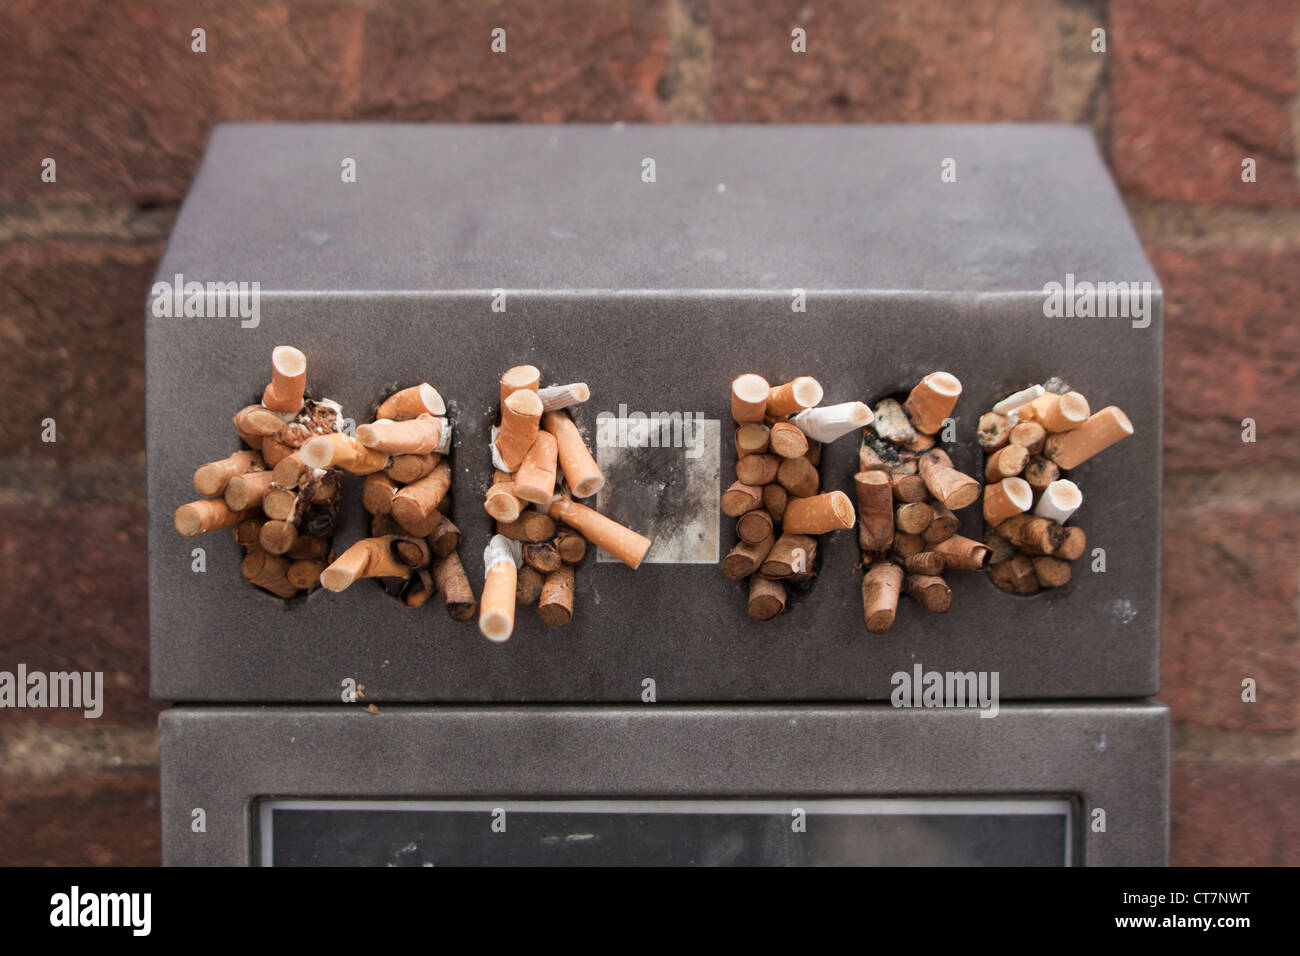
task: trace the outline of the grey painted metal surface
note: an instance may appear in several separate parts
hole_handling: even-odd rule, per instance
[[[344,678],[366,684],[366,701],[637,701],[643,678],[655,678],[660,701],[868,700],[888,697],[890,673],[918,661],[928,668],[999,670],[1003,698],[1142,697],[1158,690],[1160,459],[1163,321],[1161,292],[1087,131],[1051,126],[594,128],[283,125],[218,127],[170,242],[157,278],[261,282],[260,325],[244,330],[236,318],[147,319],[151,663],[153,696],[186,701],[337,701]],[[514,363],[536,363],[548,382],[587,380],[594,396],[574,417],[593,436],[598,411],[692,411],[723,421],[722,476],[730,474],[727,383],[744,370],[776,380],[813,373],[826,385],[827,401],[867,400],[910,387],[924,372],[943,367],[964,381],[954,459],[975,473],[974,422],[999,394],[1058,373],[1098,405],[1120,404],[1138,433],[1074,472],[1087,498],[1076,520],[1108,555],[1104,575],[1080,563],[1069,587],[1023,599],[1005,595],[979,574],[953,574],[954,610],[937,617],[904,600],[895,628],[880,638],[864,632],[853,534],[824,537],[821,579],[776,622],[749,621],[743,591],[711,565],[646,564],[638,571],[589,559],[579,570],[574,623],[551,632],[524,608],[511,642],[494,646],[435,606],[409,612],[367,583],[288,606],[244,584],[228,532],[195,542],[175,535],[170,514],[192,496],[192,469],[236,448],[229,416],[261,392],[275,344],[302,346],[309,355],[309,387],[364,421],[389,385],[432,381],[450,401],[455,427],[455,517],[465,533],[464,559],[477,588],[489,522],[480,505],[490,468],[486,444],[499,374]],[[1045,319],[1042,286],[1070,272],[1080,279],[1153,282],[1153,322],[1144,330],[1123,319]],[[851,491],[855,438],[827,447],[824,486]],[[364,536],[359,484],[348,486],[338,545]],[[662,497],[660,518],[713,504]],[[643,476],[651,484],[679,465],[668,451]],[[208,549],[206,574],[189,570],[196,543]],[[958,183],[940,182],[942,158],[957,159]],[[342,158],[357,159],[358,182],[340,182]],[[807,313],[791,313],[791,289],[807,289]],[[656,158],[656,183],[641,182],[642,158]],[[979,534],[978,505],[965,512],[965,534]],[[731,522],[720,517],[722,553],[735,541]],[[508,290],[504,315],[489,308],[496,288]]]
[[[477,799],[736,797],[786,799],[912,795],[1068,797],[1076,801],[1081,860],[1085,865],[1160,865],[1167,861],[1169,711],[1152,703],[1006,704],[994,719],[970,710],[899,710],[887,705],[564,707],[381,707],[376,715],[348,707],[175,707],[160,718],[164,862],[170,865],[246,865],[254,860],[254,807],[262,797],[448,798]],[[204,810],[206,831],[193,832],[194,809]],[[1091,826],[1097,808],[1105,811],[1105,833]]]

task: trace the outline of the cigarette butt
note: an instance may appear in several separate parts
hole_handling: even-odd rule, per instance
[[[527,389],[520,389],[511,393],[502,403],[502,421],[494,443],[508,471],[513,472],[518,469],[538,433],[543,412],[542,404],[536,393]]]
[[[894,622],[904,575],[902,569],[891,561],[875,561],[864,576],[862,588],[864,615],[867,630],[874,634],[882,634],[889,630]]]
[[[188,503],[179,507],[174,514],[174,526],[181,535],[191,537],[212,531],[237,525],[243,521],[257,516],[256,509],[240,510],[231,509],[223,499],[204,499]]]
[[[955,534],[960,526],[960,521],[951,510],[940,503],[934,501],[931,505],[933,512],[933,518],[927,529],[922,532],[922,537],[928,545],[933,545],[945,540]]]
[[[777,482],[786,489],[791,498],[808,498],[818,493],[820,486],[820,479],[818,471],[808,459],[804,457],[783,459],[778,467]]]
[[[364,482],[362,503],[366,511],[372,515],[391,514],[393,498],[399,489],[399,485],[385,474],[381,473],[376,473],[367,476]]]
[[[434,563],[432,573],[435,585],[442,597],[449,615],[453,620],[464,621],[472,619],[478,613],[478,603],[474,596],[468,577],[457,553],[453,550]]]
[[[1030,459],[1029,451],[1024,446],[1013,444],[1008,444],[988,456],[985,467],[985,477],[987,482],[996,482],[1008,477],[1020,475]]]
[[[562,564],[544,577],[539,602],[539,616],[546,627],[559,627],[567,625],[571,620],[573,612],[575,575],[573,565]]]
[[[809,449],[809,442],[807,437],[799,427],[791,422],[778,422],[769,427],[769,448],[774,454],[783,458],[796,458],[805,456]]]
[[[344,590],[359,578],[387,577],[408,578],[411,570],[394,556],[392,545],[395,539],[392,535],[378,538],[361,539],[349,548],[322,572],[320,584],[328,590],[338,592]]]
[[[1014,545],[997,533],[995,529],[987,529],[983,541],[990,551],[988,562],[990,568],[994,565],[1010,559],[1017,553]]]
[[[556,438],[558,461],[572,495],[578,498],[587,498],[597,493],[604,485],[605,479],[594,459],[591,455],[577,427],[566,412],[545,412],[542,422],[543,427]]]
[[[1045,455],[1062,469],[1069,470],[1076,467],[1096,454],[1133,433],[1132,423],[1122,410],[1115,406],[1109,406],[1089,417],[1082,425],[1069,431],[1051,435],[1045,443]]]
[[[907,574],[904,580],[904,585],[908,595],[931,611],[937,613],[945,613],[951,608],[952,598],[951,590],[942,577],[937,575]]]
[[[222,495],[229,480],[237,476],[262,469],[264,465],[262,458],[256,451],[238,451],[224,459],[204,464],[195,471],[193,481],[195,489],[200,495],[211,497]]]
[[[447,412],[445,401],[436,389],[428,383],[423,383],[396,392],[379,405],[374,416],[378,420],[388,420],[399,422],[418,418],[426,414],[438,417],[445,416]]]
[[[1030,459],[1021,475],[1030,485],[1036,495],[1042,493],[1054,481],[1060,478],[1060,470],[1055,464],[1045,457],[1037,456]]]
[[[525,564],[517,569],[515,602],[517,606],[525,606],[535,604],[539,599],[542,587],[543,576],[538,570]]]
[[[907,503],[924,501],[930,497],[930,492],[922,478],[918,475],[895,475],[891,477],[893,498],[897,502]]]
[[[354,474],[365,475],[385,470],[388,465],[387,453],[365,447],[354,437],[338,432],[315,437],[304,444],[298,453],[303,464],[311,468],[337,467]]]
[[[521,559],[518,543],[501,535],[494,535],[484,552],[485,580],[479,615],[479,627],[484,636],[495,642],[503,642],[509,639],[513,630],[517,592],[518,571]]]
[[[747,512],[761,507],[763,498],[761,488],[736,481],[731,484],[721,495],[720,504],[722,513],[730,517],[738,517]]]
[[[296,447],[286,443],[276,436],[265,436],[260,447],[262,457],[266,468],[270,469],[275,467],[282,460],[294,453]]]
[[[418,569],[428,567],[432,559],[432,553],[427,541],[423,538],[406,535],[399,535],[392,538],[391,547],[394,558],[407,567],[413,569]]]
[[[815,538],[807,535],[784,533],[776,540],[767,556],[760,566],[759,573],[764,577],[776,580],[789,578],[812,570],[815,558],[817,544]]]
[[[1081,491],[1073,481],[1058,479],[1050,484],[1044,491],[1034,509],[1035,515],[1060,523],[1066,522],[1082,504],[1083,498]]]
[[[903,405],[904,410],[916,431],[929,435],[937,434],[951,413],[962,392],[962,386],[959,380],[949,372],[937,371],[927,375],[914,387]]]
[[[759,509],[743,514],[737,521],[736,530],[739,538],[748,543],[756,543],[771,535],[774,527],[774,521],[771,515],[764,510]]]
[[[915,439],[903,446],[905,450],[916,453],[920,453],[928,450],[936,445],[936,437],[917,432]]]
[[[982,570],[991,550],[981,542],[955,534],[939,542],[934,543],[931,547],[932,551],[942,556],[946,568],[973,571]]]
[[[1032,560],[1024,555],[1017,554],[1010,559],[990,566],[990,575],[995,585],[1004,590],[1019,594],[1030,594],[1036,592],[1040,587]]]
[[[224,493],[225,502],[235,511],[259,507],[266,493],[271,487],[273,479],[273,472],[262,470],[232,477],[227,484]]]
[[[913,502],[898,505],[895,510],[895,525],[900,531],[910,534],[923,534],[929,527],[934,517],[934,512],[930,505],[923,502]]]
[[[581,562],[585,556],[587,544],[586,539],[580,534],[568,528],[558,528],[556,534],[555,543],[563,561],[575,565]]]
[[[419,455],[441,453],[449,450],[450,431],[447,419],[425,414],[413,419],[402,421],[379,421],[359,426],[356,430],[356,438],[365,447],[395,455]]]
[[[268,409],[285,414],[295,414],[302,409],[304,395],[307,363],[305,355],[299,349],[289,346],[277,346],[272,353],[272,382],[264,389],[262,401]]]
[[[781,581],[768,579],[757,575],[752,578],[747,609],[749,616],[755,620],[762,621],[773,619],[783,611],[786,603],[786,587]]]
[[[588,507],[558,494],[553,500],[548,511],[551,517],[577,530],[588,540],[634,569],[641,564],[652,543],[650,539],[629,529]]]
[[[299,493],[293,490],[273,487],[265,493],[262,502],[262,509],[267,518],[284,521],[292,521],[298,510],[299,504]]]
[[[503,405],[508,397],[518,391],[525,390],[538,394],[540,383],[540,372],[534,365],[520,365],[507,370],[500,379],[500,399]]]
[[[571,384],[552,386],[543,389],[539,389],[538,394],[542,402],[545,411],[555,411],[586,402],[590,396],[590,389],[586,383],[580,382]]]
[[[926,575],[940,575],[945,567],[944,556],[934,551],[923,551],[905,557],[903,568],[907,573]]]
[[[1063,559],[1072,561],[1080,558],[1086,549],[1086,535],[1082,528],[1075,526],[1066,527],[1064,539],[1055,551],[1055,556]]]
[[[739,424],[750,422],[762,423],[766,416],[767,401],[771,391],[769,384],[761,376],[754,374],[743,374],[732,381],[731,406],[733,419]]]
[[[809,448],[805,455],[809,462],[816,467],[820,465],[823,443],[809,437],[808,440]]]
[[[1025,511],[1032,505],[1032,490],[1024,479],[1017,477],[1010,477],[994,484],[986,485],[984,491],[983,515],[986,522],[995,526],[999,525],[1008,518]]]
[[[414,571],[399,594],[399,600],[403,606],[414,609],[424,606],[436,591],[432,575],[427,569],[419,569]]]
[[[297,587],[288,579],[288,572],[291,565],[288,560],[278,555],[273,555],[259,549],[248,552],[241,563],[241,573],[251,583],[280,597],[287,598],[296,595]]]
[[[327,509],[319,509],[312,508],[301,519],[301,532],[307,534],[328,539],[333,535],[335,528],[335,518],[333,512]]]
[[[324,539],[311,535],[304,534],[298,536],[293,545],[284,555],[291,561],[326,558],[329,552],[329,542]]]
[[[530,508],[521,512],[520,516],[512,522],[498,522],[497,533],[522,542],[536,543],[548,541],[555,536],[556,528],[554,519],[542,512]]]
[[[782,458],[774,454],[765,454],[761,455],[749,455],[738,459],[736,466],[737,479],[744,484],[752,486],[759,486],[769,484],[775,480]]]
[[[1072,575],[1072,568],[1070,562],[1051,556],[1039,556],[1032,559],[1034,569],[1037,580],[1042,587],[1059,587],[1068,583]]]
[[[994,405],[992,411],[997,414],[1005,416],[1044,395],[1046,390],[1040,385],[1034,385],[1027,388],[1011,394]]]
[[[398,490],[393,497],[391,507],[392,516],[413,534],[421,537],[433,531],[441,520],[439,509],[450,487],[451,479],[450,467],[446,461],[441,461],[431,474]]]
[[[1023,447],[1031,454],[1036,455],[1043,449],[1047,433],[1045,428],[1039,423],[1032,421],[1021,421],[1012,428],[1008,439],[1010,444]]]
[[[235,525],[233,532],[236,542],[246,549],[254,547],[259,547],[258,538],[263,520],[256,518],[248,518]]]
[[[320,581],[320,576],[326,566],[324,561],[319,559],[302,559],[291,562],[286,572],[286,577],[289,583],[296,589],[310,589],[316,587]]]
[[[916,441],[916,431],[901,404],[896,399],[883,399],[876,405],[873,424],[877,436],[887,442],[904,446]]]
[[[879,471],[858,472],[854,477],[855,491],[859,505],[859,544],[862,550],[870,552],[885,551],[891,546],[894,536],[894,505],[891,479],[886,473]]]
[[[267,520],[259,530],[259,546],[268,553],[280,555],[287,553],[294,545],[299,535],[296,525],[287,520]]]
[[[920,458],[918,465],[920,475],[932,494],[946,507],[954,511],[968,506],[978,499],[980,492],[980,485],[977,480],[955,469],[948,455],[940,449],[931,449]]]
[[[248,435],[263,438],[267,436],[277,434],[285,425],[284,419],[278,414],[261,405],[251,405],[243,408],[233,416],[232,421],[236,430],[242,436]]]
[[[1089,404],[1084,396],[1077,392],[1069,392],[1062,395],[1046,394],[1022,409],[1022,417],[1038,422],[1050,433],[1058,433],[1074,429],[1083,424],[1091,414]]]
[[[896,532],[891,550],[893,554],[900,558],[905,558],[925,551],[929,548],[922,535],[900,532]]]
[[[539,431],[527,451],[514,477],[515,495],[524,501],[541,506],[547,506],[554,494],[558,459],[558,446],[555,438],[549,431]]]
[[[296,488],[305,475],[310,474],[312,470],[302,463],[300,452],[295,452],[278,463],[273,470],[273,484],[281,488],[288,489]]]
[[[1031,554],[1050,555],[1057,553],[1066,538],[1066,531],[1060,524],[1049,519],[1028,514],[1019,514],[1011,517],[996,526],[997,533],[1008,540],[1019,549]]]
[[[434,454],[424,454],[418,455],[393,455],[390,460],[390,464],[385,474],[394,481],[400,484],[408,484],[427,476],[441,460],[441,456]]]
[[[524,562],[544,575],[551,573],[561,565],[562,560],[556,546],[550,541],[523,544],[522,551]]]
[[[527,503],[515,495],[513,476],[499,470],[494,472],[494,482],[485,495],[484,510],[499,523],[508,523],[516,521]]]
[[[459,547],[461,540],[461,533],[457,525],[444,515],[431,533],[426,538],[434,555],[441,558],[455,551]]]
[[[741,541],[722,559],[721,568],[725,576],[734,581],[748,577],[761,567],[775,542],[775,537],[770,534],[765,539],[755,543]]]
[[[776,483],[771,483],[762,486],[762,506],[777,522],[782,519],[788,499],[788,493],[784,487]]]
[[[1006,445],[1012,427],[1006,417],[994,412],[988,412],[980,417],[977,429],[977,441],[980,447],[987,452],[993,452]]]
[[[750,422],[738,426],[734,434],[734,443],[738,458],[752,454],[761,454],[767,452],[770,446],[770,431],[769,426],[754,422]]]
[[[822,386],[815,378],[802,376],[784,384],[772,387],[769,391],[766,407],[766,416],[777,419],[782,419],[820,404],[824,394]]]
[[[873,414],[870,408],[862,402],[849,402],[834,405],[814,407],[801,412],[791,418],[790,422],[798,427],[808,438],[824,443],[831,442],[872,422]]]
[[[852,502],[842,491],[833,491],[813,497],[795,499],[788,502],[782,523],[784,531],[802,534],[819,534],[852,527],[856,517]]]

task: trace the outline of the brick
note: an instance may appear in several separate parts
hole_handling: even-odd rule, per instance
[[[1174,720],[1231,729],[1276,730],[1300,728],[1300,627],[1297,620],[1300,574],[1300,522],[1294,512],[1280,513],[1261,508],[1200,507],[1167,509],[1164,526],[1163,654],[1161,699],[1171,707]],[[1248,676],[1257,681],[1257,702],[1243,703],[1241,681]]]
[[[5,774],[0,777],[0,866],[158,866],[161,862],[158,781],[154,772],[71,773],[45,777],[21,777]]]
[[[148,699],[147,673],[148,643],[145,504],[133,504],[77,504],[49,507],[16,506],[0,508],[0,525],[6,530],[0,542],[0,618],[6,622],[0,644],[0,668],[12,671],[20,661],[33,671],[104,671],[105,707],[94,725],[149,725],[161,707]],[[83,723],[81,711],[47,710],[0,710],[0,724],[32,719],[62,725]]]
[[[7,385],[7,410],[0,420],[0,457],[24,453],[61,462],[130,454],[143,450],[144,401],[143,324],[145,299],[161,247],[157,242],[140,245],[87,242],[13,242],[0,246],[0,371]],[[51,416],[57,423],[57,442],[48,444],[41,441],[42,421]]]
[[[1174,765],[1172,771],[1171,826],[1171,864],[1191,866],[1300,866],[1300,765]]]
[[[1294,321],[1294,304],[1300,296],[1300,249],[1216,250],[1186,251],[1164,246],[1147,249],[1166,292],[1165,447],[1167,470],[1219,468],[1296,466],[1300,461],[1300,325]],[[1243,443],[1241,421],[1248,417],[1256,420],[1257,442]]]
[[[1112,58],[1112,152],[1115,171],[1123,187],[1147,196],[1181,201],[1257,204],[1300,204],[1291,108],[1300,88],[1296,67],[1297,21],[1300,11],[1294,0],[1255,0],[1249,3],[1224,4],[1211,0],[1184,0],[1155,4],[1127,1],[1110,3],[1109,54]],[[1244,156],[1256,159],[1256,183],[1241,182],[1241,163]]]
[[[1055,5],[1045,0],[977,0],[956,5],[935,0],[900,0],[868,5],[840,0],[801,7],[776,0],[724,0],[709,5],[709,20],[713,36],[713,119],[720,121],[836,122],[1045,120],[1054,118],[1051,66],[1058,42]],[[807,53],[791,51],[791,32],[797,25],[807,31]]]

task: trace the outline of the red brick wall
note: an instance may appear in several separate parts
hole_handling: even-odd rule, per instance
[[[55,713],[0,711],[0,863],[141,863],[158,859],[155,706],[146,699],[141,306],[149,278],[212,122],[230,119],[729,122],[1064,121],[1090,125],[1109,159],[1168,295],[1164,691],[1175,717],[1173,863],[1300,863],[1300,522],[1300,321],[1300,159],[1300,5],[1294,0],[1138,3],[1127,0],[850,1],[668,0],[544,3],[226,0],[191,4],[153,0],[12,0],[0,7],[0,376],[9,413],[0,418],[0,620],[0,665],[104,670],[112,691],[104,718],[91,723]],[[506,26],[509,55],[489,55],[488,32]],[[40,443],[40,419],[59,420],[58,444]],[[808,31],[808,53],[790,53],[792,27]],[[1258,680],[1258,703],[1240,702],[1242,678]],[[57,160],[58,183],[39,181],[42,158]],[[1258,443],[1239,440],[1244,417],[1258,421]],[[207,53],[190,52],[192,28],[207,30]],[[1107,30],[1105,54],[1088,49],[1094,27]],[[1257,182],[1241,182],[1242,158],[1256,159]]]

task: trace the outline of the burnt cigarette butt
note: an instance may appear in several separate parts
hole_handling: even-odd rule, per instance
[[[765,539],[755,543],[741,541],[722,559],[721,568],[725,576],[734,581],[748,577],[761,567],[775,542],[775,537],[770,534]]]
[[[542,402],[545,411],[554,411],[571,407],[586,402],[590,396],[590,389],[586,383],[580,382],[571,384],[551,386],[539,389],[538,394]]]
[[[985,475],[986,481],[991,483],[999,481],[1004,478],[1020,475],[1030,459],[1029,451],[1025,447],[1014,444],[1008,444],[987,457],[985,469]]]
[[[420,455],[442,453],[448,450],[449,428],[447,419],[426,415],[403,421],[379,421],[359,426],[356,430],[356,438],[363,446],[393,455]]]
[[[341,492],[341,484],[337,472],[327,472],[308,477],[300,487],[300,494],[304,495],[311,504],[321,506],[329,505],[336,502]]]
[[[916,431],[900,403],[894,399],[883,399],[876,405],[873,424],[875,431],[879,438],[897,445],[907,445],[916,440]]]
[[[546,575],[543,581],[539,602],[538,615],[546,627],[559,627],[567,625],[572,618],[574,599],[574,567],[568,564],[562,564]]]
[[[853,527],[856,517],[853,505],[847,495],[840,491],[834,491],[812,497],[792,499],[787,504],[782,524],[784,531],[799,534],[820,534]]]
[[[193,478],[194,487],[199,494],[209,497],[214,497],[223,494],[227,484],[232,478],[262,469],[264,465],[261,455],[252,451],[238,451],[224,459],[204,464],[195,471]]]
[[[540,372],[534,365],[520,365],[507,370],[500,379],[500,399],[503,405],[509,396],[521,390],[531,391],[535,394],[539,392],[540,380]]]
[[[997,533],[995,529],[987,529],[983,539],[986,546],[990,551],[988,562],[990,568],[994,565],[1010,559],[1016,554],[1015,546],[1009,541]]]
[[[1036,495],[1041,493],[1054,481],[1060,478],[1060,469],[1052,462],[1043,456],[1037,456],[1030,459],[1021,475],[1030,485]]]
[[[292,521],[297,512],[299,504],[299,495],[297,491],[277,487],[273,487],[265,493],[262,502],[262,507],[266,517],[275,520]]]
[[[518,571],[521,560],[518,543],[499,535],[494,535],[484,552],[485,580],[479,612],[479,627],[484,636],[495,642],[503,642],[509,639],[513,630],[517,592]]]
[[[774,454],[750,455],[738,459],[736,466],[736,475],[738,480],[746,485],[755,486],[765,485],[774,481],[782,458]]]
[[[325,538],[331,538],[335,529],[335,517],[331,510],[312,508],[301,518],[301,532],[315,536]]]
[[[1027,514],[1017,514],[996,526],[997,533],[1022,550],[1034,554],[1056,554],[1066,537],[1065,529],[1055,521]]]
[[[894,475],[892,479],[892,485],[893,497],[896,502],[910,503],[923,501],[930,497],[930,493],[923,479],[918,475]]]
[[[931,549],[942,556],[946,568],[971,571],[982,570],[991,551],[984,543],[959,535],[953,535],[931,545]]]
[[[913,389],[903,404],[903,408],[915,430],[927,435],[934,435],[940,431],[944,422],[950,415],[963,390],[959,380],[949,372],[937,371],[925,376]]]
[[[753,454],[761,454],[767,452],[770,447],[770,431],[768,426],[760,423],[750,422],[738,426],[734,434],[734,445],[738,457]]]
[[[761,509],[748,512],[741,516],[737,521],[737,535],[743,542],[754,543],[760,541],[772,534],[774,522],[770,514]]]
[[[585,556],[587,544],[586,539],[576,532],[567,528],[558,528],[554,541],[563,561],[570,564],[579,564]]]
[[[297,589],[288,579],[287,573],[291,565],[288,560],[278,555],[269,554],[261,550],[249,551],[241,563],[241,573],[251,583],[280,597],[285,598],[295,596]]]
[[[302,409],[304,395],[307,363],[305,355],[299,349],[289,346],[277,346],[272,353],[272,382],[264,389],[262,401],[268,409],[285,414],[295,414]]]
[[[862,402],[848,402],[834,405],[814,407],[800,412],[790,419],[790,423],[794,424],[810,439],[821,443],[832,442],[845,435],[864,427],[872,422],[873,414],[870,408]]]
[[[304,444],[298,453],[303,464],[311,468],[337,467],[354,474],[365,475],[385,470],[389,466],[387,453],[365,447],[354,437],[338,432],[315,437]]]
[[[293,545],[284,555],[291,561],[327,558],[329,551],[329,542],[324,539],[312,535],[300,534]]]
[[[934,512],[930,505],[923,502],[912,502],[898,505],[895,510],[895,526],[902,532],[910,534],[922,534],[928,529],[934,518]]]
[[[815,466],[806,458],[782,459],[777,474],[777,481],[788,493],[791,498],[806,498],[817,494],[820,487],[820,476]]]
[[[1043,492],[1034,509],[1034,515],[1062,524],[1069,519],[1082,504],[1083,498],[1081,491],[1073,481],[1058,479],[1050,484]]]
[[[474,596],[468,577],[457,553],[454,551],[441,557],[433,566],[433,575],[435,586],[442,597],[450,618],[459,621],[471,620],[478,613],[478,603]]]
[[[953,512],[939,502],[930,502],[934,517],[926,530],[922,532],[922,537],[928,545],[934,545],[954,535],[960,527],[960,522]]]
[[[1063,395],[1047,394],[1036,400],[1023,410],[1032,412],[1023,416],[1038,422],[1050,433],[1057,433],[1071,430],[1083,424],[1091,414],[1089,404],[1082,394],[1071,391]]]
[[[1044,395],[1046,390],[1040,385],[1034,385],[1014,393],[1001,400],[994,405],[992,411],[997,414],[1005,416]]]
[[[755,374],[744,374],[733,380],[731,395],[731,408],[733,419],[739,424],[750,422],[762,423],[765,419],[767,403],[771,390],[766,380]]]
[[[1117,406],[1108,406],[1088,418],[1082,425],[1069,431],[1051,435],[1045,443],[1045,455],[1061,468],[1067,470],[1074,468],[1101,451],[1133,433],[1134,429],[1128,417]]]
[[[290,563],[286,572],[286,576],[290,584],[297,589],[310,589],[316,587],[319,583],[321,574],[326,566],[324,561],[319,559],[300,559]]]
[[[900,592],[903,581],[903,570],[890,561],[875,561],[864,575],[862,590],[864,617],[867,629],[871,634],[882,634],[889,630],[895,619]]]
[[[392,536],[391,546],[394,557],[408,568],[415,569],[428,567],[432,559],[432,553],[427,541],[423,538],[405,535]]]
[[[777,456],[784,458],[796,458],[805,456],[809,449],[809,442],[807,436],[795,424],[788,422],[778,422],[769,427],[769,449]]]
[[[526,564],[517,569],[515,598],[516,604],[525,606],[535,604],[540,596],[543,580],[542,573],[535,568]]]
[[[948,455],[940,449],[932,449],[921,457],[918,464],[919,473],[930,492],[946,507],[954,511],[959,510],[973,503],[980,496],[980,485],[977,480],[955,469]]]
[[[285,425],[284,419],[274,411],[260,405],[251,405],[243,408],[233,416],[232,421],[236,430],[242,436],[249,435],[261,438],[278,433]]]
[[[995,412],[988,412],[980,417],[977,429],[977,442],[982,449],[987,452],[993,452],[1005,446],[1009,438],[1011,426],[1006,417]]]
[[[561,565],[561,558],[558,550],[552,542],[548,541],[533,543],[525,543],[522,548],[523,559],[526,564],[536,569],[544,575],[552,572]]]
[[[212,531],[237,525],[243,521],[257,516],[256,510],[238,510],[230,508],[226,501],[214,498],[198,500],[180,506],[174,514],[174,526],[181,535],[191,537]]]
[[[884,551],[891,546],[894,536],[894,503],[891,478],[883,471],[864,471],[854,475],[855,491],[859,505],[859,545],[863,551]]]
[[[1071,561],[1079,559],[1086,549],[1086,535],[1082,528],[1075,526],[1065,527],[1065,537],[1054,553],[1056,557]]]
[[[385,474],[381,473],[376,473],[367,476],[363,485],[363,506],[368,513],[374,515],[391,513],[393,498],[399,489],[399,485]]]
[[[762,506],[762,489],[736,480],[721,495],[720,502],[722,513],[730,517],[737,517]]]
[[[983,517],[987,523],[997,526],[1007,519],[1028,509],[1032,504],[1032,490],[1024,479],[1017,477],[1010,477],[994,484],[986,485],[984,490]]]
[[[457,525],[444,515],[436,526],[426,537],[431,549],[436,556],[443,557],[457,549],[461,541],[461,533]]]
[[[493,484],[489,488],[485,496],[484,507],[486,512],[501,524],[516,521],[527,503],[517,497],[514,492],[514,482],[512,476],[502,471],[495,471]]]
[[[272,554],[281,555],[287,553],[294,545],[299,535],[298,529],[292,522],[285,520],[268,520],[262,526],[259,532],[259,543],[262,549]]]
[[[1047,433],[1045,428],[1039,423],[1032,421],[1021,421],[1011,429],[1008,440],[1010,444],[1023,447],[1031,454],[1036,455],[1043,450]]]
[[[235,511],[259,507],[266,493],[271,487],[273,479],[273,472],[262,470],[233,477],[227,484],[224,493],[225,502]]]
[[[1038,582],[1043,587],[1059,587],[1068,583],[1072,575],[1072,568],[1070,562],[1051,556],[1039,556],[1032,559],[1033,565]]]
[[[256,518],[249,518],[239,522],[234,528],[234,536],[237,543],[246,549],[259,546],[258,539],[263,520]]]
[[[265,436],[261,445],[261,453],[265,466],[269,469],[273,468],[282,460],[294,453],[295,447],[284,442],[276,436]]]
[[[521,389],[510,394],[502,403],[500,428],[495,439],[496,448],[508,471],[513,472],[518,469],[537,436],[543,413],[542,404],[536,393],[527,389]]]
[[[337,592],[344,590],[359,578],[387,577],[408,578],[411,569],[396,558],[392,549],[393,536],[361,539],[343,553],[322,572],[321,583],[326,589]]]
[[[783,419],[806,409],[819,405],[823,397],[823,388],[815,378],[803,376],[781,385],[773,387],[769,391],[766,408],[766,416],[776,419]]]
[[[892,552],[902,559],[922,552],[930,548],[921,535],[896,532],[892,546]]]
[[[944,556],[934,551],[922,551],[905,557],[903,568],[909,573],[927,575],[940,575],[945,567]]]
[[[766,558],[760,566],[759,572],[762,576],[772,579],[784,579],[810,571],[813,567],[816,551],[816,539],[807,535],[784,533],[775,542]]]
[[[782,582],[755,575],[751,580],[747,611],[750,617],[755,620],[762,621],[773,619],[783,611],[786,603],[786,588]]]
[[[394,455],[390,460],[390,465],[384,473],[394,481],[400,484],[408,484],[427,476],[441,460],[441,456],[434,454]]]
[[[781,520],[788,500],[788,493],[784,487],[776,483],[771,483],[762,486],[762,501],[764,509],[777,521]]]
[[[548,512],[551,517],[577,530],[589,541],[634,569],[639,567],[652,543],[650,539],[621,525],[596,511],[564,496],[557,495],[551,504]]]
[[[531,444],[514,476],[515,496],[527,502],[545,507],[554,496],[558,461],[558,447],[556,439],[549,431],[540,430]]]
[[[433,531],[441,520],[439,509],[450,487],[451,479],[450,467],[446,461],[441,461],[431,474],[398,490],[392,498],[391,513],[395,519],[414,534],[421,537]]]
[[[951,608],[952,598],[951,590],[942,577],[937,575],[906,574],[904,581],[905,588],[909,596],[932,612],[945,613]]]
[[[444,399],[434,387],[428,383],[421,384],[395,392],[378,406],[375,415],[376,420],[384,419],[399,422],[418,418],[426,414],[436,417],[446,416],[447,409]]]
[[[297,487],[305,475],[313,471],[302,463],[300,452],[296,452],[277,463],[272,472],[274,485],[284,489],[292,489]]]
[[[436,591],[432,575],[428,569],[419,569],[412,573],[399,595],[399,600],[405,607],[414,609],[424,606]]]
[[[511,522],[497,522],[497,533],[522,542],[535,543],[548,541],[556,535],[555,520],[545,513],[529,508],[521,512],[519,517]]]
[[[542,421],[543,427],[556,438],[558,462],[573,497],[586,498],[597,493],[604,486],[605,478],[590,453],[577,427],[566,412],[545,412]]]
[[[1004,590],[1022,595],[1035,593],[1040,587],[1032,560],[1025,555],[1017,554],[1010,559],[990,566],[990,575],[995,585]]]

